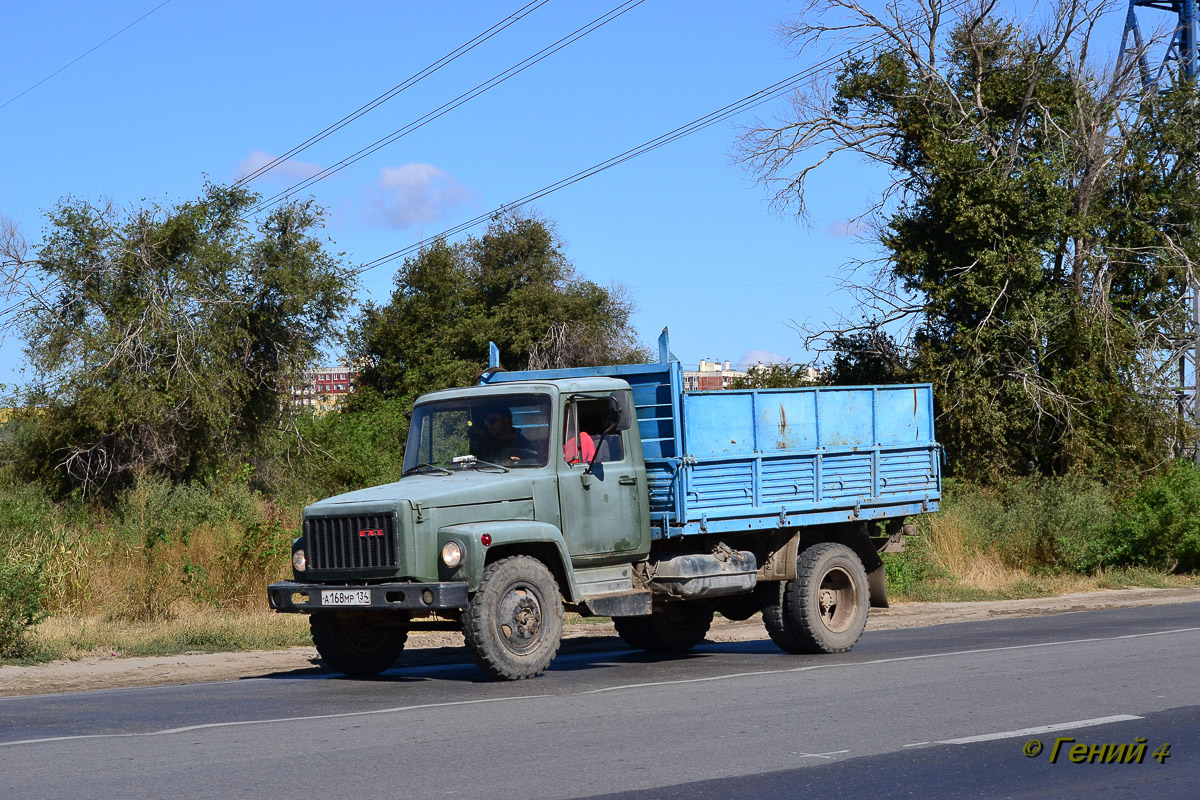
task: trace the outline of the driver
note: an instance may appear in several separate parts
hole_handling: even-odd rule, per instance
[[[505,406],[490,408],[484,417],[486,435],[481,443],[477,455],[481,460],[499,463],[520,461],[523,455],[533,450],[533,446],[526,437],[513,426],[511,410]]]

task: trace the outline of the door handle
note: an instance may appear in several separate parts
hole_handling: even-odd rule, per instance
[[[619,477],[619,481],[618,481],[620,485],[637,485],[637,480],[636,476],[623,475]]]

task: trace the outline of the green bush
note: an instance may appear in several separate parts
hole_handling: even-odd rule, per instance
[[[28,563],[0,561],[0,658],[20,658],[28,652],[30,643],[27,633],[46,615],[42,609],[42,603],[46,588],[43,566],[41,562]]]
[[[951,577],[947,571],[937,566],[928,553],[928,539],[914,537],[909,540],[905,551],[898,553],[886,553],[881,556],[884,564],[888,592],[897,596],[911,596],[921,585],[933,580]]]
[[[1091,557],[1096,567],[1105,567],[1131,565],[1166,571],[1191,572],[1200,569],[1200,471],[1190,463],[1181,461],[1165,474],[1146,483],[1120,507],[1116,519],[1102,545],[1094,550]]]
[[[1098,482],[1079,476],[1067,476],[1059,478],[1019,478],[1002,487],[983,487],[948,481],[942,506],[943,513],[956,515],[962,522],[965,548],[971,553],[995,553],[1006,566],[1036,571],[1090,573],[1098,566],[1096,555],[1110,535],[1117,501],[1114,490]]]
[[[310,494],[320,497],[364,487],[392,482],[400,479],[408,428],[407,414],[412,405],[408,399],[385,399],[364,389],[353,409],[301,421],[299,431],[306,444],[304,452],[297,454],[279,453],[275,458],[276,462],[290,461],[289,477],[273,482],[286,495]]]

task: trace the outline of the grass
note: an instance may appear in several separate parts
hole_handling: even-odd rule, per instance
[[[949,602],[1002,600],[1056,596],[1070,593],[1129,588],[1179,588],[1200,586],[1200,574],[1174,574],[1164,570],[1130,565],[1079,570],[1077,553],[1100,546],[1111,531],[1118,505],[1103,488],[1077,481],[1022,484],[1005,493],[973,487],[949,486],[941,512],[917,518],[918,535],[910,538],[906,553],[885,555],[889,599],[900,602]]]
[[[65,659],[76,660],[91,657],[112,657],[153,656],[276,649],[311,645],[307,616],[278,614],[267,611],[245,611],[196,608],[167,620],[141,621],[121,620],[87,616],[61,615],[48,618],[36,628],[30,649],[23,658],[0,660],[0,664],[33,664]]]
[[[1023,570],[1002,568],[998,570],[991,564],[984,570],[973,571],[966,577],[950,575],[929,578],[898,587],[889,585],[888,595],[891,602],[947,602],[990,601],[1060,596],[1065,594],[1105,590],[1137,588],[1200,588],[1200,576],[1163,574],[1139,568],[1120,568],[1090,576],[1070,574],[1032,574]]]

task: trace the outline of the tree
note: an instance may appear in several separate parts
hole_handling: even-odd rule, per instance
[[[995,2],[900,4],[877,16],[856,0],[817,0],[785,29],[790,42],[803,50],[837,34],[863,44],[834,75],[797,94],[785,120],[753,127],[742,140],[742,157],[764,182],[775,187],[777,203],[805,214],[805,177],[841,154],[853,154],[890,171],[891,186],[865,213],[885,257],[877,265],[859,264],[851,280],[865,309],[862,322],[841,321],[806,333],[840,355],[839,372],[859,365],[869,373],[892,363],[935,386],[939,429],[954,471],[979,478],[1023,471],[1058,475],[1075,469],[1111,475],[1163,463],[1182,432],[1171,405],[1168,353],[1189,330],[1183,296],[1197,257],[1197,102],[1193,85],[1135,106],[1136,59],[1104,66],[1092,63],[1091,36],[1105,5],[1097,0],[1059,0],[1037,27],[1008,21],[995,12]]]
[[[287,406],[285,390],[335,333],[335,322],[350,300],[351,275],[315,236],[323,213],[310,202],[294,202],[275,209],[251,232],[243,218],[259,199],[245,190],[209,185],[199,199],[174,206],[151,205],[126,210],[67,199],[50,213],[43,242],[35,258],[5,258],[8,285],[35,378],[21,397],[24,413],[15,442],[18,467],[64,491],[109,495],[142,474],[161,474],[175,481],[203,479],[231,462],[253,459],[265,436],[278,430]]]
[[[788,362],[750,365],[745,376],[736,377],[729,384],[728,389],[768,389],[791,388],[825,385],[828,381],[809,365]]]
[[[630,321],[634,306],[625,294],[578,277],[548,222],[532,216],[512,214],[494,219],[482,237],[454,245],[440,239],[405,262],[395,277],[395,289],[386,305],[367,304],[357,325],[352,328],[351,359],[362,366],[354,406],[360,409],[373,402],[372,394],[410,399],[425,391],[470,383],[488,364],[488,341],[498,344],[505,368],[555,367],[646,361],[649,353],[638,345]]]

